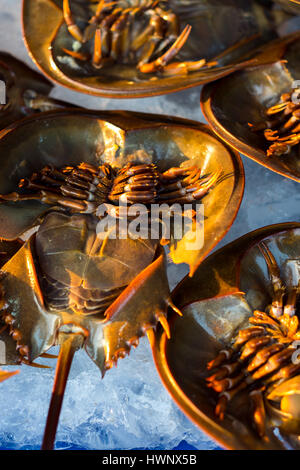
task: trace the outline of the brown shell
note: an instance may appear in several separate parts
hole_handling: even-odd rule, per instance
[[[27,90],[32,90],[37,93],[46,96],[50,93],[53,85],[41,75],[31,69],[22,62],[5,52],[0,52],[0,79],[4,81],[6,85],[6,102],[9,103],[9,108],[0,111],[0,129],[4,128],[15,121],[33,112],[26,104],[24,98],[24,92]]]
[[[62,110],[55,112],[42,113],[34,117],[25,119],[5,129],[0,135],[0,154],[4,155],[0,177],[0,192],[4,194],[15,190],[20,179],[26,177],[50,164],[56,167],[84,162],[96,165],[106,161],[115,167],[122,167],[126,163],[156,163],[160,171],[191,161],[209,173],[221,168],[227,177],[220,183],[203,199],[206,216],[204,246],[199,250],[185,250],[185,237],[177,243],[170,243],[171,257],[175,263],[188,262],[191,274],[206,255],[225,234],[234,220],[242,197],[244,184],[243,170],[239,156],[217,139],[205,125],[176,118],[124,112],[97,113],[93,111]],[[110,361],[118,351],[126,347],[126,341],[145,334],[143,325],[151,322],[156,311],[165,311],[169,294],[164,265],[164,260],[161,256],[130,281],[129,285],[106,312],[106,320],[88,317],[78,318],[69,312],[49,313],[45,307],[34,261],[35,252],[34,241],[32,236],[2,268],[5,275],[1,284],[4,291],[3,298],[6,315],[13,315],[15,328],[20,332],[22,343],[28,347],[28,355],[30,362],[55,343],[55,335],[60,322],[74,321],[90,333],[86,348],[88,353],[104,372],[105,368],[103,346],[109,344],[106,361]],[[8,202],[0,205],[0,219],[5,220],[1,227],[1,237],[12,241],[31,228],[41,223],[39,218],[49,211],[39,201],[24,201],[16,204]],[[66,274],[63,266],[55,260],[55,269],[59,267],[59,277],[64,283]],[[79,264],[75,262],[72,272],[82,277]],[[11,339],[5,330],[3,338],[11,344]],[[120,323],[125,325],[120,335]],[[149,303],[149,285],[152,299]],[[74,242],[80,247],[80,239]],[[128,293],[127,289],[133,289],[134,293]],[[105,341],[98,342],[104,336]],[[42,230],[38,238],[44,234]]]
[[[261,308],[270,302],[270,283],[266,267],[257,245],[263,239],[268,240],[270,248],[282,268],[287,259],[298,259],[300,246],[300,223],[287,223],[265,227],[247,234],[208,257],[197,270],[193,278],[185,278],[173,292],[173,300],[183,312],[183,316],[179,318],[172,316],[170,320],[171,332],[170,341],[161,331],[157,334],[154,351],[154,359],[162,380],[172,397],[189,418],[224,447],[232,449],[268,449],[299,448],[298,436],[285,435],[283,430],[280,437],[273,433],[272,421],[268,426],[268,442],[261,439],[253,429],[248,401],[245,395],[233,402],[228,414],[223,421],[217,420],[214,413],[216,402],[216,395],[206,385],[205,378],[207,374],[206,365],[208,361],[214,358],[217,352],[229,345],[239,329],[247,325],[247,320],[255,308]]]
[[[276,41],[268,46],[274,58],[274,63],[270,65],[262,65],[258,67],[245,69],[219,81],[204,87],[201,96],[201,104],[204,115],[217,134],[235,149],[273,171],[300,183],[300,169],[299,146],[294,147],[289,155],[277,157],[266,157],[267,141],[263,138],[250,130],[248,123],[255,124],[264,120],[266,108],[279,102],[281,94],[291,90],[293,82],[299,77],[300,69],[300,33],[299,32]]]
[[[190,24],[193,29],[188,43],[178,57],[178,60],[196,60],[203,57],[209,60],[220,54],[219,61],[219,67],[191,73],[187,76],[167,77],[144,77],[137,73],[135,66],[127,67],[113,66],[95,76],[88,76],[84,73],[75,73],[63,66],[58,66],[56,56],[62,44],[68,43],[71,39],[60,29],[63,24],[62,0],[23,0],[23,29],[25,42],[31,56],[38,67],[42,70],[44,74],[60,84],[78,91],[90,94],[115,98],[132,98],[158,95],[172,92],[210,82],[244,66],[241,62],[243,56],[258,45],[275,36],[272,28],[273,22],[268,11],[258,2],[248,2],[248,0],[216,0],[212,1],[194,0],[185,1],[183,6],[181,0],[170,0],[171,7],[177,12],[183,25]],[[232,25],[228,29],[228,21]],[[228,47],[228,52],[223,54]],[[41,21],[46,17],[47,21]]]
[[[93,164],[98,164],[104,161],[120,167],[129,162],[143,162],[143,153],[137,151],[146,150],[149,154],[147,163],[155,162],[161,171],[190,160],[209,173],[222,169],[226,178],[219,184],[203,199],[205,215],[205,240],[201,250],[185,250],[185,238],[175,245],[171,245],[171,256],[175,263],[188,262],[192,273],[201,261],[227,232],[236,216],[243,195],[244,181],[244,174],[240,156],[221,142],[205,125],[183,119],[139,113],[119,112],[105,112],[62,110],[57,112],[42,113],[32,118],[27,118],[18,124],[11,126],[0,135],[0,152],[3,157],[0,179],[0,193],[4,194],[15,190],[19,180],[50,164],[60,167],[66,164],[78,164],[83,161]],[[45,206],[36,201],[27,201],[16,205],[9,203],[0,205],[0,219],[6,219],[6,224],[2,225],[0,235],[6,239],[14,239],[35,224],[38,217],[45,212]]]

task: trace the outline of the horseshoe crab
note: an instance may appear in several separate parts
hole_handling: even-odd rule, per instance
[[[116,98],[142,97],[163,94],[209,82],[244,66],[241,62],[242,58],[247,52],[275,35],[273,30],[274,24],[269,10],[257,2],[222,0],[215,0],[211,2],[195,0],[177,1],[119,0],[115,3],[109,2],[86,2],[79,0],[23,0],[23,25],[25,42],[32,58],[45,74],[58,83],[81,92]],[[41,29],[41,17],[47,15],[47,21]],[[233,24],[229,31],[227,25],[226,17]],[[212,66],[216,59],[219,65]],[[217,9],[218,15],[211,14]],[[177,26],[180,18],[181,27]]]
[[[296,100],[296,90],[299,86],[297,81],[300,69],[300,34],[297,32],[274,42],[270,47],[275,62],[271,65],[263,65],[236,73],[213,84],[209,84],[203,88],[201,99],[201,106],[206,118],[218,135],[240,152],[273,171],[300,183],[300,166],[297,127],[297,102],[293,103],[281,114],[268,115],[268,111],[275,110],[284,105],[280,98],[291,94]],[[263,132],[254,132],[272,127],[269,139],[275,142],[271,148],[272,143],[265,139]],[[280,135],[278,141],[276,139],[277,135],[271,132],[278,130],[280,134],[285,123],[287,130],[285,134]],[[295,132],[292,123],[293,119],[295,123]]]
[[[66,107],[67,104],[62,101],[56,100],[48,96],[54,86],[50,82],[41,75],[31,69],[25,64],[6,52],[0,52],[0,79],[3,85],[5,97],[4,102],[0,104],[0,130],[12,123],[28,115],[39,112]],[[72,107],[72,104],[68,104],[68,107]]]
[[[207,126],[181,119],[122,112],[96,113],[92,111],[62,110],[58,112],[43,113],[6,128],[1,134],[0,151],[3,158],[0,179],[1,196],[0,217],[6,223],[2,225],[1,238],[11,248],[13,255],[8,259],[6,252],[2,265],[1,339],[7,346],[7,364],[25,363],[32,366],[41,367],[33,361],[39,357],[49,357],[47,350],[54,344],[61,345],[43,445],[44,450],[53,447],[58,419],[72,358],[76,350],[83,347],[104,375],[119,359],[125,357],[133,346],[137,346],[140,337],[146,334],[153,345],[153,330],[159,320],[168,334],[169,328],[166,316],[168,305],[180,312],[171,301],[165,267],[165,255],[160,243],[161,238],[131,237],[110,238],[105,230],[104,242],[97,227],[103,216],[98,212],[103,202],[106,212],[114,213],[114,219],[122,218],[124,205],[115,206],[116,201],[131,206],[131,202],[176,201],[183,203],[204,197],[205,223],[205,241],[203,246],[189,247],[191,240],[187,231],[178,241],[171,237],[162,242],[169,245],[171,259],[176,263],[188,263],[192,274],[203,258],[225,234],[236,215],[243,192],[243,169],[238,155],[213,136]]]
[[[154,350],[154,359],[163,382],[181,409],[199,426],[225,447],[232,449],[278,449],[299,448],[299,348],[299,311],[299,257],[300,223],[289,223],[265,227],[245,235],[209,256],[201,265],[192,278],[185,278],[171,296],[184,315],[178,320],[173,316],[169,319],[171,339],[167,340],[166,335],[160,331],[157,335]],[[230,361],[230,349],[237,351],[244,344],[237,366],[235,352]],[[225,409],[223,400],[232,395]],[[245,375],[239,383],[238,375],[244,371]],[[231,375],[228,379],[225,371]],[[248,370],[243,368],[248,364]]]

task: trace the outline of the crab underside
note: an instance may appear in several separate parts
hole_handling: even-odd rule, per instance
[[[215,142],[224,153],[218,163],[216,152],[211,166],[204,158],[205,146],[198,155],[191,149],[200,137],[202,145],[207,138],[211,149],[213,139],[210,133],[184,124],[159,123],[156,117],[115,113],[107,114],[107,122],[90,112],[61,111],[52,113],[43,113],[10,128],[0,141],[9,157],[1,181],[0,212],[8,222],[2,228],[3,248],[1,288],[1,337],[7,345],[9,364],[25,363],[30,366],[44,367],[34,362],[37,357],[48,357],[47,349],[56,344],[61,345],[43,445],[44,449],[53,447],[65,387],[73,355],[78,348],[84,348],[103,373],[130,353],[131,346],[137,346],[141,336],[147,335],[152,346],[154,342],[154,330],[159,322],[169,335],[167,312],[169,307],[180,313],[171,300],[166,270],[166,257],[163,245],[169,245],[171,259],[178,263],[186,260],[193,271],[203,255],[198,247],[188,248],[192,238],[186,236],[201,228],[197,215],[199,202],[206,201],[209,228],[209,200],[220,194],[220,202],[227,198],[226,191],[239,187],[231,183],[234,175],[231,159],[234,155],[227,151],[220,142]],[[188,232],[175,239],[176,217],[186,203],[190,209],[182,215],[187,222]],[[137,205],[139,209],[138,215],[151,224],[146,233],[132,228],[137,214],[132,211]],[[158,213],[158,232],[152,233],[152,206],[163,205],[162,214]],[[165,220],[170,222],[169,234],[165,235]],[[213,205],[215,217],[222,206]],[[24,136],[21,147],[14,143],[20,141],[20,135]],[[65,166],[59,165],[63,156],[65,160]],[[29,155],[24,166],[24,155]],[[41,141],[41,128],[44,133]]]
[[[84,6],[79,3],[79,15],[73,14],[70,0],[63,0],[63,10],[65,25],[64,27],[73,39],[73,45],[72,50],[62,46],[62,53],[74,59],[83,65],[87,65],[86,72],[90,74],[97,74],[97,69],[114,64],[123,65],[134,65],[142,74],[159,72],[166,76],[171,75],[186,75],[191,71],[212,67],[215,63],[207,63],[204,58],[197,61],[171,62],[183,47],[191,32],[191,26],[187,24],[180,34],[179,17],[171,9],[167,1],[153,0],[143,0],[134,2],[123,0],[112,2],[100,0],[95,7],[94,3]],[[61,62],[66,61],[66,56],[57,58]],[[83,30],[79,27],[84,24]],[[63,30],[60,34],[64,34]]]
[[[87,93],[123,98],[149,96],[170,92],[215,80],[247,65],[256,63],[255,59],[248,60],[248,53],[264,42],[276,36],[273,19],[267,9],[257,1],[249,3],[245,0],[216,0],[212,2],[189,0],[183,4],[177,0],[147,0],[131,1],[127,0],[91,2],[82,2],[78,0],[23,0],[23,19],[26,44],[39,67],[43,69],[44,73],[65,86]],[[44,13],[48,19],[41,32],[40,23]],[[229,21],[232,26],[229,31],[225,26]],[[40,43],[44,44],[44,48],[40,48]],[[217,8],[218,15],[213,14]]]
[[[233,449],[299,449],[300,422],[299,415],[300,411],[299,312],[299,224],[291,223],[266,227],[247,234],[209,256],[196,271],[193,277],[184,279],[171,296],[184,315],[177,319],[173,314],[169,320],[171,339],[167,341],[165,333],[159,332],[154,350],[154,358],[163,382],[179,406],[196,424],[224,446]]]
[[[266,409],[264,399],[271,400],[286,395],[282,400],[281,405],[282,410],[290,414],[292,419],[299,420],[300,416],[300,396],[296,397],[300,390],[300,362],[297,351],[300,341],[299,306],[300,282],[299,259],[287,261],[287,267],[292,285],[286,287],[281,279],[280,269],[271,251],[265,243],[263,241],[258,245],[266,262],[273,291],[272,302],[264,311],[254,309],[253,316],[247,319],[251,326],[240,330],[231,347],[220,351],[218,355],[207,364],[207,369],[214,373],[207,378],[207,386],[211,388],[218,393],[218,400],[215,411],[217,417],[222,420],[226,411],[227,403],[244,389],[249,395],[249,399],[252,403],[254,424],[257,432],[261,438],[266,439]],[[293,383],[294,388],[288,386]],[[281,393],[277,393],[280,386]],[[294,397],[289,396],[294,392]]]
[[[201,98],[201,105],[206,118],[218,135],[226,141],[230,141],[233,146],[242,153],[264,166],[284,176],[300,182],[299,137],[299,94],[297,78],[299,73],[300,36],[298,32],[270,43],[269,47],[274,56],[274,60],[272,64],[246,69],[204,87]]]
[[[266,110],[266,120],[254,126],[250,125],[252,131],[257,132],[263,131],[264,138],[269,142],[269,147],[266,153],[267,157],[278,156],[283,156],[289,154],[294,146],[299,155],[300,133],[300,89],[294,88],[289,92],[282,94],[278,103],[270,107]]]

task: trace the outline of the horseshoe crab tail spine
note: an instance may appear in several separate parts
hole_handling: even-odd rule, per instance
[[[65,389],[73,358],[76,350],[80,348],[83,342],[84,338],[82,334],[69,334],[64,336],[61,346],[57,362],[54,382],[51,400],[50,402],[41,450],[53,450],[54,446],[56,433],[63,401]]]

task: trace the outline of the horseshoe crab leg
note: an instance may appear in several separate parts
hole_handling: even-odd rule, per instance
[[[193,202],[199,200],[205,196],[208,192],[218,181],[222,174],[222,170],[221,170],[207,177],[208,178],[201,179],[185,186],[186,182],[182,185],[177,185],[177,189],[175,191],[167,192],[163,192],[159,194],[158,199],[162,201],[170,203],[175,202],[184,203]]]
[[[200,70],[202,68],[209,68],[215,66],[219,62],[215,61],[207,62],[206,59],[200,59],[199,61],[181,62],[175,62],[167,65],[163,68],[162,73],[164,76],[187,75],[189,72],[194,71]]]
[[[109,56],[111,47],[110,40],[111,33],[110,30],[111,27],[119,17],[122,13],[122,8],[120,8],[116,7],[111,13],[102,20],[99,26],[100,30],[101,30],[102,46],[102,52],[105,57]]]
[[[101,63],[102,59],[102,52],[101,43],[102,45],[101,36],[101,31],[100,29],[96,29],[95,34],[94,47],[93,64],[95,67],[99,67]]]
[[[63,0],[63,13],[66,24],[69,32],[73,37],[74,39],[79,41],[82,42],[84,41],[83,35],[79,28],[74,21],[74,20],[70,7],[69,0]]]
[[[267,151],[267,157],[274,156],[279,156],[284,155],[289,153],[291,149],[291,147],[298,145],[300,142],[300,132],[299,134],[295,134],[287,137],[287,140],[282,141],[278,141],[282,139],[280,139],[276,142],[271,145]]]
[[[150,20],[150,27],[153,31],[149,34],[146,33],[144,37],[145,41],[143,42],[146,43],[139,61],[138,66],[139,67],[148,62],[155,51],[157,46],[163,38],[163,21],[161,17],[157,15],[153,15],[155,16]]]
[[[169,49],[161,56],[154,61],[150,63],[144,64],[138,66],[139,70],[143,73],[152,73],[159,70],[163,70],[163,69],[167,64],[180,50],[183,47],[189,36],[191,31],[191,26],[187,25],[184,29],[180,35]]]
[[[117,1],[105,3],[105,0],[100,0],[93,13],[83,33],[79,28],[70,7],[70,0],[63,0],[63,6],[64,19],[70,34],[78,41],[86,43],[95,36],[94,53],[88,54],[82,51],[74,51],[63,48],[65,53],[80,61],[91,61],[94,67],[99,68],[107,64],[130,64],[134,62],[138,70],[143,73],[153,73],[158,72],[167,76],[186,75],[190,72],[196,71],[204,67],[208,68],[217,65],[217,60],[209,62],[204,59],[193,61],[169,63],[179,52],[187,40],[191,31],[191,26],[187,25],[180,34],[179,20],[175,13],[159,8],[159,0],[135,2],[129,6]],[[98,28],[101,33],[97,32]]]
[[[100,0],[100,2],[99,2],[94,16],[90,19],[89,23],[91,23],[87,27],[84,32],[84,40],[85,42],[92,38],[93,34],[94,34],[95,30],[100,23],[102,21],[104,12],[109,13],[111,9],[116,3],[115,1],[106,4],[104,0]]]
[[[116,1],[111,2],[109,3],[105,3],[105,0],[100,0],[96,10],[95,15],[91,18],[90,23],[91,24],[99,23],[102,14],[104,10],[109,9],[117,3]]]
[[[110,29],[111,35],[111,52],[110,54],[112,59],[116,61],[118,60],[121,50],[122,37],[123,33],[126,29],[128,27],[129,9],[125,9],[122,13],[113,24]]]
[[[72,198],[68,198],[64,196],[47,191],[42,190],[36,194],[26,195],[21,195],[17,193],[12,193],[5,195],[0,195],[0,199],[4,201],[10,201],[14,202],[30,200],[38,200],[46,204],[57,204],[80,212],[91,211],[95,209],[95,205],[89,202],[79,200]]]
[[[289,154],[292,148],[300,143],[300,104],[293,101],[293,93],[299,94],[299,89],[294,92],[285,93],[281,95],[279,103],[276,104],[267,109],[265,113],[267,119],[254,125],[248,124],[253,132],[263,132],[264,138],[271,143],[266,152],[266,157],[279,156]]]
[[[273,255],[265,243],[261,242],[259,246],[261,252],[266,262],[274,292],[274,297],[270,311],[271,315],[276,318],[282,315],[283,305],[283,298],[285,291],[284,286],[280,278],[280,271],[275,259]]]

